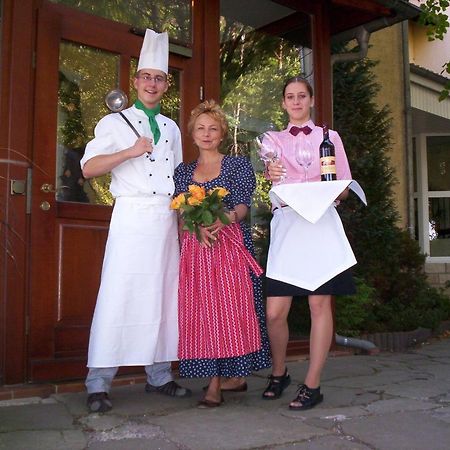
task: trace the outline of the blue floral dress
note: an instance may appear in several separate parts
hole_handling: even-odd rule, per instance
[[[265,321],[265,315],[263,302],[261,278],[250,273],[253,286],[255,309],[259,325],[261,338],[261,350],[240,356],[224,358],[180,359],[179,364],[180,376],[192,378],[197,377],[210,377],[214,376],[235,377],[248,376],[254,371],[266,368],[271,366],[270,348]],[[193,180],[193,175],[197,164],[197,160],[188,164],[182,163],[176,168],[174,177],[175,183],[175,195],[187,191],[190,184],[195,184],[203,187],[207,190],[217,187],[224,187],[231,193],[224,198],[225,206],[231,210],[238,204],[244,204],[250,207],[252,195],[256,185],[255,176],[250,161],[244,157],[224,156],[219,177],[201,184]],[[240,223],[246,249],[254,256],[254,248],[252,240],[250,227],[244,221]]]

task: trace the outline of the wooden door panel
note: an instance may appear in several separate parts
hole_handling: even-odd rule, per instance
[[[112,208],[93,204],[101,197],[80,199],[66,196],[68,184],[59,182],[66,174],[67,155],[79,157],[96,121],[101,117],[100,105],[104,106],[103,99],[108,90],[119,86],[127,92],[130,85],[130,74],[133,70],[132,59],[138,57],[143,38],[131,33],[129,27],[75,11],[70,8],[44,1],[38,11],[34,140],[33,159],[35,163],[32,184],[29,328],[28,351],[28,381],[36,382],[65,380],[85,377],[89,332],[98,290],[106,240]],[[181,81],[177,93],[182,99],[184,88],[199,93],[199,77],[193,82],[191,75],[199,70],[193,59],[171,54],[169,62],[172,70],[176,70]],[[81,147],[66,143],[67,130],[61,128],[73,123],[64,118],[75,108],[80,110],[79,122],[84,130],[79,136],[85,137]],[[189,94],[188,110],[198,101]],[[79,106],[73,103],[69,93],[78,95]],[[103,65],[96,65],[92,56],[99,57]],[[130,373],[140,368],[127,368],[120,373]],[[91,101],[81,106],[80,98]],[[181,117],[185,118],[185,111],[180,111]],[[76,127],[68,131],[78,132]],[[92,185],[82,187],[90,190]],[[91,113],[95,106],[96,115]]]
[[[58,326],[72,323],[89,324],[91,320],[100,279],[100,271],[102,263],[108,228],[105,224],[61,223],[59,227],[59,251],[57,317]]]
[[[59,227],[59,242],[58,293],[55,326],[55,356],[59,358],[69,356],[85,356],[88,343],[89,331],[99,284],[102,262],[108,229],[105,224],[61,223]]]

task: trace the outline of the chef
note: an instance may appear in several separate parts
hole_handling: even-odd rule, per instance
[[[182,160],[181,133],[175,122],[160,113],[160,101],[168,87],[168,34],[146,29],[134,83],[138,99],[133,106],[119,113],[110,114],[101,119],[95,129],[95,138],[87,144],[80,166],[86,179],[112,172],[110,190],[115,200],[106,247],[99,290],[91,329],[87,365],[89,369],[86,381],[88,396],[87,406],[90,412],[106,412],[113,407],[108,395],[112,381],[120,366],[145,366],[147,377],[146,391],[161,393],[176,397],[187,397],[191,392],[177,384],[173,379],[170,362],[177,359],[178,328],[177,299],[179,252],[176,214],[169,206],[174,190],[173,174],[175,168]]]

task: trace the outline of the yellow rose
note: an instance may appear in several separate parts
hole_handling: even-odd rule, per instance
[[[172,200],[170,207],[172,209],[179,209],[181,206],[182,205],[186,203],[185,196],[185,195],[186,194],[182,193],[180,194]]]
[[[201,204],[202,200],[197,198],[193,196],[190,196],[187,201],[188,205],[192,206],[196,206]]]
[[[206,193],[204,188],[196,185],[190,185],[189,188],[189,193],[193,196],[190,198],[194,198],[200,201],[197,203],[198,204],[202,202],[205,197]]]
[[[218,195],[221,199],[222,198],[229,194],[229,191],[226,189],[222,187],[218,187],[217,189],[216,187],[216,191],[218,191]]]

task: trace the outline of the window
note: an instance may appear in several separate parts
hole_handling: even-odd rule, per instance
[[[143,0],[113,1],[109,0],[50,0],[54,3],[59,3],[79,10],[83,12],[102,17],[107,19],[126,24],[141,30],[148,28],[152,28],[158,32],[167,31],[172,41],[184,46],[190,47],[192,40],[192,4],[191,0],[174,0],[170,1],[162,0],[154,0],[150,2]]]
[[[414,193],[416,208],[416,218],[415,231],[422,249],[429,257],[430,262],[447,262],[450,258],[450,135],[420,135],[414,140],[413,155],[413,161],[415,166]]]

